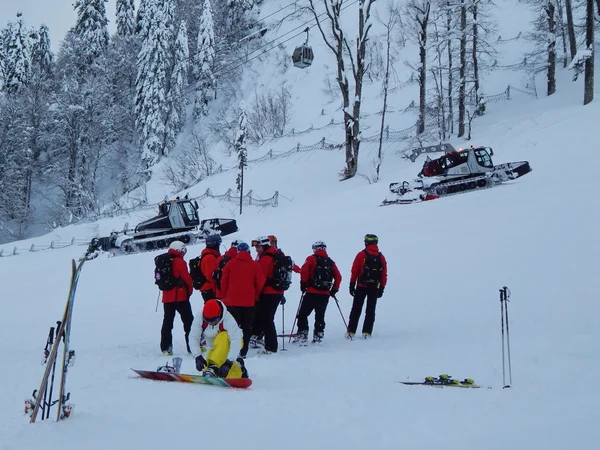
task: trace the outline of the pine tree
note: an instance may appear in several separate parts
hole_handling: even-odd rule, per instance
[[[116,16],[117,36],[129,36],[135,33],[136,24],[135,17],[135,9],[134,0],[116,0]]]
[[[240,195],[240,214],[242,214],[243,208],[244,182],[244,170],[247,166],[247,149],[246,145],[247,129],[247,117],[243,101],[240,105],[240,110],[238,116],[238,123],[234,145],[234,150],[238,156],[238,166],[239,172],[236,181],[237,189]]]
[[[36,34],[36,39],[32,46],[32,66],[38,68],[43,74],[50,75],[52,71],[53,60],[54,56],[51,50],[51,45],[48,27],[43,23]]]
[[[106,14],[105,3],[109,0],[75,0],[74,7],[77,11],[77,21],[73,31],[82,38],[82,42],[85,47],[86,64],[89,65],[99,56],[103,54],[109,42],[109,35],[107,26],[108,22]]]
[[[21,13],[17,13],[18,20],[15,27],[11,27],[11,34],[7,37],[6,48],[6,58],[4,70],[4,89],[10,93],[15,93],[28,82],[31,72],[31,45],[29,41],[29,34],[24,26]]]
[[[148,26],[148,33],[146,37],[142,37],[142,47],[138,56],[138,73],[136,81],[136,125],[139,132],[142,149],[142,158],[146,170],[155,164],[161,156],[165,155],[169,152],[165,145],[169,132],[166,128],[166,120],[169,114],[169,108],[167,100],[171,78],[171,60],[173,40],[172,25],[169,20],[172,16],[173,7],[170,0],[160,3],[155,0],[146,0],[144,15],[144,20]]]
[[[166,148],[169,150],[175,146],[175,140],[177,135],[182,129],[185,122],[186,106],[186,94],[185,90],[189,72],[189,54],[186,21],[181,21],[174,47],[174,59],[173,68],[171,73],[170,86],[168,97],[170,108],[166,125],[167,136],[166,137]]]
[[[194,115],[197,116],[201,114],[208,115],[208,102],[215,98],[216,80],[213,70],[215,61],[215,35],[212,6],[210,0],[204,0],[203,12],[201,17],[198,38],[197,50],[194,73],[198,81],[194,109]]]

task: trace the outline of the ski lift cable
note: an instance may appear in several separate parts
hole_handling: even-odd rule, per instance
[[[231,73],[235,70],[253,60],[271,51],[280,45],[285,43],[299,36],[304,33],[309,29],[317,26],[317,23],[309,24],[315,21],[315,17],[308,21],[279,36],[276,37],[267,43],[252,51],[250,54],[254,53],[270,45],[272,46],[254,56],[248,58],[244,58],[244,62],[240,63],[233,62],[221,67],[220,70],[215,71],[215,75],[225,75]],[[275,42],[294,31],[305,26],[306,28],[281,42]],[[195,90],[201,81],[193,83],[186,89],[186,94],[188,94]],[[360,0],[355,0],[341,8],[342,11],[357,3]],[[327,14],[325,11],[317,16],[317,19]]]

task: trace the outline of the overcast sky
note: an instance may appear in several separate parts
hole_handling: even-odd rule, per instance
[[[73,8],[74,0],[0,0],[0,28],[4,28],[9,21],[15,21],[17,11],[23,12],[23,19],[26,25],[38,28],[43,22],[49,27],[52,49],[54,52],[58,51],[59,45],[68,30],[75,24],[76,14]],[[109,22],[109,32],[112,34],[115,30],[115,0],[109,0],[106,4],[107,15]],[[139,1],[136,0],[135,4],[138,5]]]

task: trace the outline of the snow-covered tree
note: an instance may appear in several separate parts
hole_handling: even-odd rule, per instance
[[[33,43],[32,48],[32,54],[31,58],[33,67],[38,68],[43,73],[50,75],[52,71],[53,58],[54,58],[51,48],[51,44],[49,34],[49,28],[43,23],[36,34],[36,39]]]
[[[204,0],[204,5],[200,22],[197,46],[197,51],[194,68],[194,74],[197,81],[196,96],[194,108],[194,113],[196,117],[201,114],[208,115],[208,102],[215,98],[216,80],[214,73],[215,53],[215,35],[212,6],[210,0]]]
[[[189,72],[189,59],[188,40],[186,22],[181,21],[174,47],[173,56],[174,58],[170,81],[168,96],[169,108],[166,126],[167,135],[166,138],[166,149],[173,149],[177,135],[182,129],[185,121],[186,111],[186,94],[185,90]]]
[[[238,166],[239,172],[236,181],[237,189],[240,195],[240,214],[242,214],[243,206],[244,184],[244,170],[247,166],[247,148],[246,144],[247,130],[247,117],[245,109],[245,104],[241,102],[238,117],[236,135],[234,145],[234,150],[238,157]]]
[[[167,97],[171,79],[173,35],[170,19],[173,11],[171,0],[160,2],[156,0],[145,0],[144,20],[148,26],[148,36],[142,36],[142,45],[138,58],[138,73],[136,81],[136,125],[139,132],[142,148],[142,159],[147,170],[154,165],[160,157],[168,153],[165,137],[170,134],[166,127],[166,122],[169,112]]]
[[[315,6],[316,0],[309,0],[309,9],[315,20],[321,35],[326,45],[336,57],[336,78],[342,97],[342,109],[344,117],[345,143],[345,153],[346,165],[343,171],[343,179],[353,178],[356,174],[358,169],[358,159],[361,140],[360,115],[362,100],[363,77],[366,71],[366,62],[367,42],[371,25],[371,9],[375,0],[359,0],[358,9],[357,35],[354,51],[341,24],[341,13],[346,6],[343,0],[320,0],[326,12]],[[354,83],[352,98],[350,82],[347,75],[347,66],[349,66]],[[326,33],[326,29],[331,31]]]
[[[135,20],[135,9],[134,0],[116,0],[116,16],[117,36],[129,36],[135,33],[135,29],[136,25]]]
[[[17,22],[15,26],[10,28],[11,33],[7,36],[5,44],[6,58],[4,65],[4,89],[10,93],[14,93],[27,84],[31,73],[31,44],[29,40],[29,32],[24,26],[21,13],[17,13]]]
[[[76,24],[73,29],[75,33],[82,38],[83,45],[85,46],[86,64],[91,64],[96,58],[104,53],[109,41],[109,35],[107,26],[108,22],[106,14],[105,3],[109,0],[75,0],[74,8],[77,12],[77,19]]]

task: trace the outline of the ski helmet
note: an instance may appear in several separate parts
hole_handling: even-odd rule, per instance
[[[220,303],[216,300],[212,299],[206,302],[203,308],[203,319],[208,323],[212,325],[218,323],[221,319],[223,315],[223,310]]]
[[[271,246],[271,240],[266,236],[260,236],[253,241],[253,243],[256,242],[256,245],[260,245],[264,247],[268,247]]]
[[[378,238],[376,235],[372,234],[366,234],[364,237],[364,241],[365,245],[378,244]]]
[[[248,244],[244,242],[240,241],[238,242],[237,248],[238,252],[245,251],[246,251],[250,252],[250,248]]]
[[[187,252],[187,248],[185,244],[183,242],[179,241],[174,241],[170,243],[169,249],[175,250],[182,254],[183,256]]]
[[[323,241],[317,241],[313,243],[312,248],[313,251],[320,249],[326,250],[327,246],[326,245]]]
[[[274,235],[269,235],[268,237],[269,241],[273,244],[271,245],[277,245],[277,237]]]
[[[222,241],[222,239],[220,235],[214,234],[210,235],[205,238],[206,247],[209,248],[213,248],[218,249]]]

